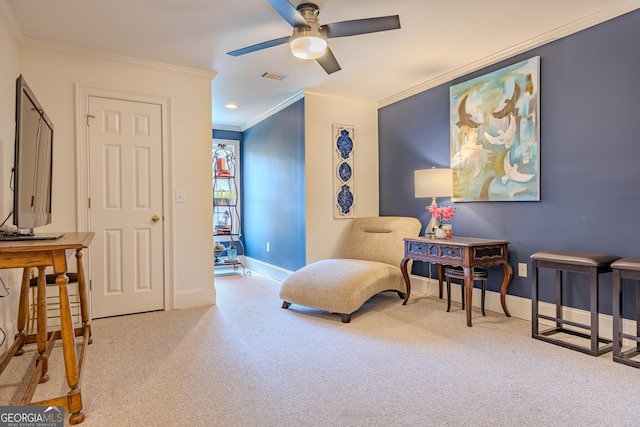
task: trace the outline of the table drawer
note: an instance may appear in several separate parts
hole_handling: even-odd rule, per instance
[[[406,254],[417,259],[428,259],[439,258],[449,260],[463,260],[464,256],[464,248],[453,246],[444,245],[439,243],[408,241],[406,243]]]
[[[445,259],[450,260],[463,260],[463,252],[464,254],[463,248],[457,247],[452,246],[440,245],[441,252],[440,256]]]
[[[406,245],[405,250],[406,254],[427,256],[427,250],[428,244],[425,242],[406,241]]]

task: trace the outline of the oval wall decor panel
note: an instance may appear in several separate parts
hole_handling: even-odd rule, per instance
[[[355,137],[354,126],[348,125],[333,124],[332,133],[333,156],[334,178],[334,218],[352,218],[356,216],[355,209],[356,205],[355,190]]]

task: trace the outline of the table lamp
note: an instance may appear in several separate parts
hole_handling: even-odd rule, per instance
[[[453,170],[449,168],[434,168],[414,171],[415,189],[415,198],[428,197],[432,197],[431,206],[437,206],[436,197],[451,197],[453,194]],[[433,215],[425,230],[425,235],[433,234],[437,224]]]

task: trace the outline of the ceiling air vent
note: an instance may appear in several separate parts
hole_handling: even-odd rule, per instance
[[[285,75],[267,71],[264,71],[258,76],[263,78],[268,79],[279,81],[283,81],[287,76]]]

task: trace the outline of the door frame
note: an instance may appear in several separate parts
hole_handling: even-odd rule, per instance
[[[160,105],[161,109],[162,191],[163,238],[164,244],[163,251],[164,311],[171,311],[174,305],[173,296],[174,283],[173,276],[173,222],[171,198],[172,191],[171,146],[169,124],[169,115],[170,99],[166,97],[154,96],[79,84],[75,84],[76,122],[76,165],[77,227],[78,231],[90,231],[89,198],[89,157],[88,140],[89,134],[87,125],[89,106],[89,98],[93,96],[133,102],[139,102]],[[91,261],[84,263],[89,283],[92,277],[90,272]],[[86,254],[91,257],[90,247]]]

